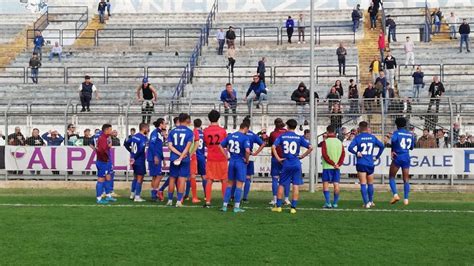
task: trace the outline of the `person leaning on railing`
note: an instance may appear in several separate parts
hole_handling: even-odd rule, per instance
[[[224,117],[224,128],[227,129],[228,127],[228,115],[227,115],[231,110],[233,114],[233,129],[236,129],[237,123],[236,109],[237,107],[237,93],[235,89],[234,90],[231,83],[227,83],[226,86],[225,90],[221,91],[220,99],[224,106],[224,111],[226,115]]]

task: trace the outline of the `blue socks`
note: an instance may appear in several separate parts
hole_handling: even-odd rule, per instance
[[[168,200],[173,200],[174,194],[174,192],[168,192]]]
[[[277,207],[281,207],[282,205],[283,200],[281,199],[277,199],[276,205]]]
[[[190,191],[191,187],[191,182],[189,178],[188,178],[186,182],[185,194],[185,198],[188,198],[189,196]]]
[[[141,194],[142,188],[142,183],[141,183],[137,181],[135,193],[136,198],[138,195],[138,198]]]
[[[390,187],[393,195],[398,194],[395,178],[394,177],[390,177],[389,180]]]
[[[404,199],[408,199],[409,198],[410,188],[410,183],[408,182],[404,182]]]
[[[223,200],[226,205],[230,200],[232,193],[232,187],[227,187],[224,195],[224,200]]]
[[[181,201],[183,198],[183,193],[177,192],[177,201]]]
[[[288,185],[284,186],[284,197],[287,198],[289,197],[290,191],[290,184],[286,184]]]
[[[169,186],[169,177],[163,184],[160,188],[159,191],[162,192]]]
[[[251,179],[246,179],[245,181],[244,188],[244,192],[243,199],[248,199],[248,196],[251,184]]]
[[[238,208],[239,208],[241,199],[242,199],[242,189],[240,188],[236,188],[235,191],[234,197],[235,207]]]
[[[104,188],[104,182],[97,181],[96,186],[96,196],[97,198],[101,198]]]
[[[131,186],[131,192],[134,193],[135,193],[137,181],[138,180],[134,178],[132,181]]]
[[[339,197],[339,193],[334,193],[334,197],[333,204],[338,204]]]
[[[367,184],[360,184],[361,193],[364,204],[367,204],[368,202]]]
[[[373,202],[374,190],[374,185],[372,184],[368,184],[368,200],[369,202]]]
[[[235,193],[236,189],[236,185],[235,182],[231,188],[231,198],[234,198]]]
[[[296,200],[292,200],[291,203],[291,208],[296,208],[298,201]]]
[[[156,200],[157,198],[157,192],[159,192],[155,189],[152,189],[151,192],[151,196],[152,200]]]
[[[272,192],[274,197],[277,196],[278,188],[278,178],[272,177]]]
[[[330,204],[330,191],[323,191],[324,199],[325,197],[325,202],[326,204]]]

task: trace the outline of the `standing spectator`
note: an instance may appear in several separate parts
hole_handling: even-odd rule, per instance
[[[228,63],[226,67],[226,68],[231,70],[229,71],[232,73],[234,73],[234,66],[236,62],[236,53],[235,46],[233,46],[229,48],[228,47],[227,52]]]
[[[85,146],[94,146],[94,142],[93,137],[89,128],[86,128],[84,131],[84,136],[82,138],[82,145]]]
[[[421,66],[417,66],[416,70],[412,75],[414,84],[413,87],[413,99],[418,99],[420,94],[420,88],[421,90],[424,86],[424,74],[421,70]]]
[[[225,42],[225,34],[223,28],[220,28],[216,35],[216,39],[218,43],[218,55],[223,55],[223,51]]]
[[[15,127],[14,133],[8,135],[8,145],[17,146],[24,146],[26,140],[24,136],[21,132],[21,131],[20,127]]]
[[[32,57],[29,62],[29,66],[31,71],[31,78],[33,83],[38,84],[38,80],[39,68],[43,65],[38,57],[37,53],[33,53]]]
[[[265,82],[265,77],[266,67],[265,62],[266,64],[266,59],[265,57],[261,57],[263,58],[258,62],[257,71],[257,75],[259,75],[260,79],[264,84]]]
[[[384,147],[387,148],[391,148],[391,137],[392,137],[390,133],[386,135],[385,135],[383,139]]]
[[[308,126],[308,121],[306,120],[305,115],[309,113],[308,105],[310,101],[310,92],[307,88],[305,84],[301,81],[297,89],[293,92],[291,96],[291,100],[296,102],[297,110],[298,114],[298,118],[299,128],[301,132],[303,129],[303,124]]]
[[[79,136],[76,132],[76,128],[74,124],[68,124],[67,129],[67,146],[77,146],[76,144],[80,137]]]
[[[353,24],[353,32],[356,32],[359,26],[359,24],[361,17],[360,13],[357,9],[356,7],[355,7],[352,12],[351,16]]]
[[[378,47],[380,54],[380,61],[383,62],[384,60],[384,52],[386,44],[385,43],[385,35],[383,29],[381,29],[378,36]]]
[[[433,103],[435,106],[435,113],[439,113],[439,108],[440,100],[441,96],[445,93],[445,89],[443,84],[439,80],[438,76],[433,76],[433,81],[430,86],[429,90],[430,96],[430,102],[428,108],[428,113],[430,113],[432,108]]]
[[[449,142],[449,139],[446,133],[443,129],[438,129],[436,132],[436,141],[435,139],[438,148],[450,148],[451,146]]]
[[[259,109],[262,102],[262,101],[267,100],[267,91],[265,85],[260,79],[258,75],[254,75],[253,77],[253,81],[250,85],[246,93],[245,99],[243,100],[247,102],[248,108],[249,113],[250,113],[253,103],[256,99],[258,101],[256,107],[258,109]]]
[[[393,87],[390,83],[387,83],[386,95],[384,104],[385,104],[384,108],[385,106],[386,113],[389,109],[391,112],[395,112],[399,111],[400,108],[397,103],[393,101],[396,95],[395,91]]]
[[[381,5],[383,5],[382,0],[374,0],[370,1],[372,2],[374,6],[374,9],[377,13]]]
[[[461,37],[460,42],[460,51],[458,52],[462,53],[462,50],[463,42],[465,42],[467,51],[468,53],[470,52],[469,47],[469,41],[470,27],[465,18],[463,21],[459,28],[459,33]]]
[[[120,146],[121,144],[121,142],[119,138],[118,137],[118,132],[117,130],[113,130],[111,134],[112,147],[113,146]]]
[[[434,10],[434,11],[431,15],[433,18],[433,23],[435,27],[434,30],[433,35],[436,35],[436,33],[440,33],[441,23],[442,17],[442,13],[439,8],[438,8]]]
[[[157,98],[157,94],[156,90],[149,82],[148,78],[144,77],[142,81],[142,84],[137,88],[136,92],[137,100],[141,103],[142,123],[147,123],[148,125],[151,121],[151,117],[154,111],[154,105],[156,102]]]
[[[43,37],[40,31],[36,31],[35,33],[35,37],[33,41],[34,46],[33,53],[35,53],[38,55],[39,55],[40,60],[42,60],[42,47],[44,46],[45,42]]]
[[[455,148],[469,148],[473,147],[471,143],[467,142],[467,140],[466,135],[462,134],[464,135],[460,135],[460,139],[458,143],[455,144]]]
[[[342,86],[342,84],[340,80],[336,80],[335,85],[334,83],[334,87],[335,87],[337,92],[339,93],[340,97],[341,98],[342,98],[344,94],[344,90]]]
[[[387,56],[384,60],[384,69],[386,70],[387,78],[387,82],[392,83],[390,84],[395,84],[395,73],[397,66],[396,60],[392,55],[390,51],[389,51]]]
[[[335,87],[333,85],[330,90],[326,97],[326,99],[328,102],[328,109],[330,112],[333,108],[333,105],[340,102],[341,97],[339,93]]]
[[[226,33],[226,37],[225,37],[227,41],[227,45],[228,49],[233,48],[235,48],[235,42],[236,36],[235,31],[234,31],[232,26],[229,26],[229,28],[227,32]]]
[[[349,113],[353,114],[351,117],[355,125],[357,122],[359,111],[359,103],[358,98],[359,100],[359,94],[358,90],[357,85],[353,79],[350,79],[350,84],[348,90],[348,98],[350,101],[350,106]]]
[[[379,61],[377,56],[374,56],[374,58],[369,67],[369,71],[371,72],[372,76],[372,81],[375,82],[376,78],[380,77],[379,76],[379,73],[382,69],[382,64],[380,60]]]
[[[58,56],[59,63],[60,61],[61,63],[62,52],[62,48],[57,41],[55,44],[51,49],[49,56],[49,61],[51,61],[52,60],[54,56]]]
[[[430,133],[429,129],[425,128],[424,130],[423,128],[423,134],[418,140],[415,147],[418,148],[437,148],[437,145],[434,136],[430,134]]]
[[[394,18],[393,20],[389,14],[387,17],[386,24],[387,28],[388,26],[388,42],[390,43],[392,39],[394,41],[392,42],[397,42],[396,35],[396,24],[394,20]]]
[[[363,95],[364,101],[364,106],[365,110],[369,112],[373,110],[372,109],[376,96],[376,91],[372,83],[370,82],[369,81],[368,85],[364,91]]]
[[[220,96],[220,100],[221,100],[224,106],[224,110],[225,114],[224,119],[225,122],[224,127],[226,130],[228,127],[228,118],[229,110],[231,110],[233,114],[233,129],[236,129],[237,124],[236,123],[237,118],[236,114],[237,102],[237,94],[236,90],[234,90],[231,83],[227,83],[226,86],[225,90],[222,91]]]
[[[106,1],[107,9],[108,17],[109,17],[113,16],[111,14],[111,5],[110,0],[108,0]]]
[[[345,75],[346,58],[347,52],[343,45],[342,41],[339,45],[339,46],[336,51],[337,56],[338,58],[339,76],[341,76],[341,72],[345,77],[346,73]],[[341,71],[342,68],[342,73]]]
[[[50,130],[52,131],[47,132],[42,135],[42,138],[46,141],[48,146],[60,146],[64,140],[64,138],[55,130]]]
[[[386,93],[389,82],[387,80],[383,71],[382,70],[379,74],[379,76],[376,80],[375,82],[376,96],[384,100],[384,110],[386,114],[388,110],[388,101]]]
[[[369,7],[368,10],[368,14],[370,15],[371,29],[372,31],[376,29],[377,13],[378,10],[375,9],[374,4],[375,3],[371,2]]]
[[[79,86],[79,94],[82,107],[81,112],[86,112],[84,111],[90,112],[90,102],[92,98],[92,94],[95,93],[96,99],[97,100],[99,100],[99,95],[96,87],[92,82],[91,84],[91,80],[90,76],[86,75],[85,77],[85,81]]]
[[[342,125],[342,114],[341,107],[339,103],[335,103],[332,107],[330,119],[330,125],[332,125],[336,130],[337,137],[340,138]]]
[[[298,43],[299,45],[302,41],[303,44],[307,43],[305,41],[305,29],[306,25],[303,14],[301,13],[297,21],[298,25]]]
[[[290,17],[292,16],[288,16],[288,19],[286,21],[286,25],[285,23],[287,33],[288,41],[288,43],[292,43],[291,39],[293,34],[294,28],[294,20]]]
[[[26,139],[26,145],[29,146],[44,146],[45,144],[44,140],[40,137],[39,133],[39,129],[35,128],[32,131],[32,136]]]
[[[415,47],[413,41],[411,41],[409,36],[407,36],[406,39],[406,41],[404,45],[404,49],[406,56],[405,67],[406,69],[408,65],[412,65],[413,69],[415,66],[415,60],[414,49]]]
[[[107,3],[106,5],[105,0],[100,0],[99,4],[98,5],[99,21],[102,24],[106,23],[105,22],[105,12],[107,7]]]
[[[451,12],[449,18],[448,16],[447,21],[449,26],[450,32],[450,39],[457,39],[456,33],[456,29],[458,21],[457,17],[454,14],[454,12]]]

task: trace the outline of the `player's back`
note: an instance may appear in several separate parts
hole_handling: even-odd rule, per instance
[[[147,151],[147,159],[148,161],[152,161],[154,160],[154,156],[158,155],[162,156],[163,142],[163,137],[160,130],[158,129],[154,129],[150,135],[149,143],[149,147]]]
[[[111,141],[110,137],[106,135],[101,133],[95,142],[96,152],[97,156],[97,160],[104,162],[108,162],[110,158],[110,146]]]
[[[196,154],[198,158],[204,158],[205,156],[205,151],[204,138],[204,134],[202,130],[196,128],[195,130],[194,128],[195,134],[197,134],[199,136],[198,147],[196,151]]]
[[[359,165],[374,166],[375,147],[379,147],[380,150],[384,145],[375,136],[369,133],[364,132],[357,135],[351,143],[348,148],[351,153],[355,154],[360,153],[363,157],[357,157],[357,164]]]
[[[412,133],[405,129],[400,129],[396,131],[395,131],[392,136],[391,141],[392,152],[396,152],[398,158],[398,156],[409,156],[409,151],[413,149],[415,144],[415,141],[414,136]]]
[[[281,129],[276,129],[272,132],[270,133],[269,140],[269,144],[272,145],[273,145],[276,140],[283,134],[287,132],[288,131],[284,128],[279,128]],[[283,157],[283,151],[281,147],[279,145],[277,148],[277,152],[280,157]],[[274,154],[272,152],[272,158],[274,158]]]
[[[250,142],[248,136],[247,136],[239,131],[228,135],[222,144],[222,146],[228,147],[227,148],[230,154],[230,159],[233,161],[241,162],[245,161],[246,151],[246,149],[250,149]]]
[[[250,150],[252,151],[255,144],[259,145],[263,144],[263,140],[256,134],[250,130],[249,130],[246,135],[247,135],[250,145]]]
[[[225,129],[217,125],[211,125],[204,130],[204,142],[207,148],[207,161],[213,161],[220,162],[227,161],[226,157],[222,153],[219,148],[219,146],[223,140],[227,137],[227,133]]]
[[[193,131],[187,127],[185,126],[178,126],[175,128],[169,133],[168,138],[168,142],[172,143],[173,147],[180,152],[183,152],[188,144],[188,143],[193,141]],[[170,154],[170,160],[173,161],[179,158],[179,155],[176,154],[172,152]],[[187,156],[182,160],[184,161],[188,161],[191,157]]]
[[[141,133],[137,133],[130,138],[129,142],[130,152],[134,158],[136,162],[140,162],[145,161],[145,149],[147,141],[147,137]]]
[[[287,163],[296,164],[301,164],[299,159],[300,149],[301,146],[308,148],[310,144],[301,136],[292,131],[290,131],[283,134],[276,140],[274,144],[277,148],[279,145],[282,149],[283,158],[285,159],[283,163],[284,167]]]

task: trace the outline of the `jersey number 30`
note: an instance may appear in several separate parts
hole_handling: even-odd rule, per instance
[[[297,153],[297,149],[298,147],[296,142],[292,142],[284,141],[283,144],[283,152],[286,154],[290,154],[295,155]]]

